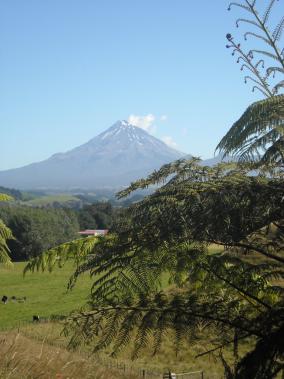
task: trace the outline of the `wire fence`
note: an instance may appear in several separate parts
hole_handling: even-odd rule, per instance
[[[112,361],[107,360],[105,359],[99,360],[101,364],[110,369],[116,369],[121,370],[125,372],[125,374],[130,374],[135,376],[139,378],[148,379],[157,379],[155,378],[164,379],[224,379],[224,376],[213,372],[207,372],[203,370],[183,372],[181,373],[175,373],[170,371],[166,372],[163,372],[159,370],[155,370],[146,368],[137,368],[137,366],[130,366],[124,363]]]
[[[163,379],[200,379],[204,379],[205,378],[204,373],[204,371],[198,370],[200,371],[195,371],[180,373],[176,373],[170,372],[163,374]]]

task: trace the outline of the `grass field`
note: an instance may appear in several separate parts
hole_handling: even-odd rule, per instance
[[[35,206],[46,206],[51,205],[55,202],[57,202],[61,204],[67,204],[71,202],[74,203],[80,203],[81,201],[77,197],[67,194],[58,194],[56,195],[48,195],[40,197],[38,197],[34,199],[26,201],[25,202],[26,205]]]
[[[0,338],[6,335],[8,339],[13,339],[13,333],[20,331],[21,346],[26,340],[27,349],[32,351],[36,344],[44,344],[51,355],[56,354],[52,351],[56,348],[62,349],[62,355],[66,360],[70,358],[66,349],[69,340],[61,335],[62,327],[60,323],[48,323],[32,324],[32,316],[37,315],[47,318],[53,315],[65,315],[84,304],[90,291],[91,281],[88,275],[82,276],[73,290],[66,292],[66,285],[73,269],[71,263],[67,263],[62,269],[56,269],[51,273],[29,273],[23,278],[23,269],[26,263],[22,263],[15,263],[13,268],[9,269],[2,266],[0,270],[1,284],[1,298],[4,294],[9,297],[15,296],[19,298],[26,297],[26,302],[15,302],[10,300],[7,304],[0,303]],[[219,365],[213,362],[211,358],[203,358],[196,361],[194,357],[197,352],[204,351],[205,346],[194,347],[186,346],[176,355],[172,338],[168,335],[159,354],[153,357],[151,347],[147,347],[137,361],[133,362],[130,359],[131,347],[126,348],[116,361],[108,357],[110,351],[106,351],[100,354],[100,359],[104,361],[103,368],[112,367],[112,364],[125,367],[131,371],[125,378],[131,378],[143,368],[156,372],[162,372],[169,368],[173,368],[177,371],[193,371],[202,369],[208,372],[214,367],[216,375],[211,377],[217,378],[222,369]],[[79,354],[76,359],[81,359],[79,355],[90,352],[90,348],[84,347],[76,353]],[[113,373],[110,368],[109,377],[121,377]],[[103,369],[101,378],[108,378]],[[46,366],[45,360],[36,364]],[[168,280],[165,276],[164,286]],[[26,360],[33,359],[26,356]],[[14,349],[23,349],[20,346]]]
[[[123,367],[135,374],[143,369],[150,374],[146,377],[152,378],[151,373],[163,373],[170,369],[176,373],[189,372],[194,372],[202,370],[206,379],[218,379],[223,378],[223,368],[218,360],[215,360],[211,355],[196,359],[195,355],[210,347],[210,344],[182,344],[180,351],[176,354],[175,347],[174,337],[167,334],[164,338],[160,352],[153,357],[153,345],[149,344],[142,350],[137,359],[133,361],[130,359],[133,345],[128,346],[115,358],[110,357],[111,348],[93,355],[94,359],[99,360],[104,367]],[[21,333],[28,339],[42,343],[43,342],[49,345],[63,349],[67,348],[68,339],[61,334],[62,326],[57,323],[42,323],[44,324],[28,325],[21,329]],[[82,354],[90,353],[92,347],[83,346],[78,349],[77,353]],[[189,379],[201,379],[200,373],[189,377]]]
[[[39,315],[42,317],[49,317],[52,315],[65,315],[84,304],[89,293],[91,282],[89,276],[85,275],[80,278],[76,287],[72,291],[66,292],[66,286],[72,271],[71,263],[67,263],[62,269],[56,269],[51,273],[45,272],[29,273],[23,278],[23,269],[26,263],[15,263],[13,268],[9,269],[2,266],[0,270],[1,286],[0,296],[6,295],[9,298],[13,296],[20,298],[26,297],[28,299],[24,302],[16,302],[10,301],[6,304],[0,303],[0,330],[16,327],[20,324],[31,321],[33,315]]]
[[[66,264],[62,269],[56,269],[51,273],[29,273],[23,278],[23,269],[26,263],[15,263],[13,268],[9,269],[2,266],[0,270],[1,284],[1,298],[4,294],[9,297],[27,298],[26,302],[15,302],[10,300],[7,304],[0,303],[0,336],[19,330],[22,338],[26,338],[26,342],[32,349],[35,343],[44,343],[51,347],[58,347],[64,350],[69,340],[61,335],[62,325],[58,323],[41,323],[37,325],[32,323],[32,315],[38,315],[47,318],[53,315],[65,315],[84,304],[90,291],[91,281],[88,275],[82,276],[73,290],[66,292],[66,285],[73,269],[71,263]],[[221,368],[210,359],[195,360],[194,356],[197,352],[205,350],[202,346],[193,349],[189,346],[183,348],[180,354],[176,356],[172,339],[168,337],[163,345],[161,353],[152,358],[152,351],[150,347],[144,350],[140,358],[133,363],[130,359],[131,347],[127,348],[120,356],[118,362],[128,368],[133,368],[134,372],[138,372],[141,367],[149,370],[162,372],[171,366],[178,371],[203,369],[207,372],[213,364],[218,373]],[[112,361],[108,356],[109,350],[99,356],[108,363]],[[83,353],[89,352],[89,348],[83,348]]]
[[[104,365],[92,356],[76,352],[70,352],[63,348],[57,347],[41,341],[29,338],[22,334],[16,331],[14,332],[5,332],[0,334],[0,378],[3,379],[99,379],[136,379],[138,375],[133,375],[130,371],[126,372],[113,365]]]
[[[126,347],[116,359],[110,358],[111,349],[89,357],[90,347],[82,346],[75,352],[71,353],[67,351],[68,337],[64,337],[61,333],[63,326],[60,322],[32,323],[32,315],[38,315],[44,318],[48,318],[53,315],[66,315],[71,311],[84,305],[90,292],[92,282],[88,275],[81,276],[73,290],[67,292],[66,287],[68,280],[74,269],[70,262],[60,269],[55,269],[52,273],[44,272],[29,273],[23,278],[24,263],[15,263],[13,268],[9,269],[2,266],[0,270],[1,284],[1,298],[4,294],[9,297],[27,298],[26,302],[15,302],[10,300],[7,304],[0,303],[0,362],[0,378],[19,379],[18,375],[11,373],[10,368],[15,366],[15,373],[33,371],[33,375],[22,376],[20,379],[37,378],[40,372],[44,372],[43,379],[56,378],[56,372],[62,372],[67,373],[59,378],[77,378],[80,371],[80,378],[99,378],[103,379],[120,378],[138,378],[142,369],[160,374],[170,369],[176,373],[204,370],[204,378],[216,379],[223,378],[223,368],[219,359],[214,359],[211,355],[196,359],[196,355],[211,348],[210,337],[202,342],[184,344],[176,355],[174,337],[168,334],[164,340],[160,352],[154,357],[152,344],[147,345],[137,360],[131,361],[131,346]],[[44,351],[36,359],[33,352],[38,349]],[[168,278],[166,274],[162,282],[163,287],[168,286]],[[211,252],[221,251],[219,246],[211,246]],[[226,349],[225,354],[230,361],[231,353],[230,349]],[[56,359],[56,368],[48,363]],[[197,379],[201,377],[199,373],[189,379]],[[81,367],[73,366],[73,362],[80,362]],[[14,353],[23,358],[14,359]],[[147,378],[155,378],[149,374]],[[23,366],[22,360],[27,363]],[[13,342],[17,336],[17,342]],[[121,369],[126,370],[122,374]]]

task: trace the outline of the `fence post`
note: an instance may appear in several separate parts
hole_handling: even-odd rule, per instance
[[[146,378],[146,373],[144,369],[142,371],[142,378]]]
[[[201,371],[201,379],[204,379],[204,373],[205,372]]]

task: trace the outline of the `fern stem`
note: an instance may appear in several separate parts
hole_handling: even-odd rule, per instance
[[[209,350],[198,354],[198,355],[195,356],[196,359],[203,356],[210,354],[231,344],[234,342],[234,339],[233,339],[223,343],[223,344]],[[245,336],[239,337],[238,336],[238,340],[242,340],[247,338],[251,335],[248,334],[243,335]]]
[[[224,243],[220,241],[214,240],[216,239],[211,239],[210,242],[213,243],[218,244],[223,246],[238,247],[250,250],[252,250],[265,256],[268,258],[275,260],[283,264],[284,264],[284,259],[280,257],[273,254],[267,252],[260,248],[256,246],[250,245],[243,243]]]
[[[227,279],[218,274],[218,273],[211,268],[202,267],[209,273],[213,273],[216,277],[222,281],[223,281],[238,292],[244,296],[248,302],[250,300],[246,298],[249,298],[260,304],[264,307],[270,310],[273,309],[269,305],[265,303],[261,300],[255,296],[240,288],[233,283]],[[256,305],[254,304],[253,304],[254,306]]]

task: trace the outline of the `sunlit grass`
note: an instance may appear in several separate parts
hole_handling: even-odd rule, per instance
[[[52,273],[44,272],[28,273],[23,278],[23,269],[26,263],[23,262],[19,263],[15,263],[13,268],[9,269],[3,266],[0,268],[1,288],[0,296],[6,295],[9,299],[7,304],[0,303],[0,329],[4,329],[16,327],[23,323],[32,321],[32,315],[38,315],[43,318],[47,318],[53,315],[66,315],[71,311],[84,305],[90,292],[91,280],[87,274],[81,276],[75,288],[71,291],[67,292],[67,286],[68,280],[74,269],[71,263],[67,263],[64,267],[60,269],[56,268]],[[12,296],[19,298],[27,297],[25,302],[11,301]]]
[[[48,344],[45,340],[39,341],[27,337],[20,333],[14,332],[2,333],[0,335],[0,375],[1,379],[34,379],[38,378],[51,379],[123,379],[134,379],[138,377],[130,372],[121,371],[117,368],[101,364],[98,360],[85,354],[74,352],[69,352],[65,349]]]

